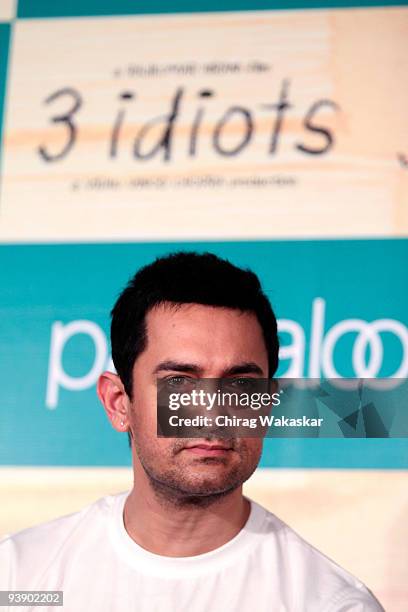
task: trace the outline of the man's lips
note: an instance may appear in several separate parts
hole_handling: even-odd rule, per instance
[[[210,457],[213,456],[224,456],[233,450],[230,446],[224,444],[220,444],[202,443],[198,442],[196,443],[192,443],[186,446],[183,450],[197,455]]]

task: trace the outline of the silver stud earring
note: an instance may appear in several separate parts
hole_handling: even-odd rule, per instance
[[[122,426],[124,425],[124,421],[122,419],[120,422],[121,427]]]

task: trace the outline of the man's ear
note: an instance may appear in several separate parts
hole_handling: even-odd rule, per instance
[[[117,431],[122,432],[128,431],[129,427],[128,413],[129,411],[129,399],[124,388],[122,381],[118,375],[108,371],[104,371],[99,377],[97,385],[97,393],[99,398],[112,425]]]

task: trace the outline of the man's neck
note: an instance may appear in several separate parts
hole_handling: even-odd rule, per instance
[[[250,503],[242,496],[242,487],[222,495],[200,500],[196,498],[181,497],[176,500],[172,498],[167,499],[162,495],[157,493],[147,480],[139,486],[135,485],[126,501],[124,511],[124,522],[127,533],[138,544],[149,551],[162,556],[179,557],[188,557],[206,553],[225,544],[238,534],[244,526],[250,513]]]

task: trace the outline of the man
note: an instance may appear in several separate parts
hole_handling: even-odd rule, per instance
[[[117,373],[104,372],[98,382],[98,394],[113,428],[130,435],[135,485],[129,493],[106,497],[79,512],[16,534],[0,543],[0,589],[64,590],[64,608],[70,612],[136,611],[247,612],[362,612],[383,610],[364,585],[300,538],[278,518],[242,495],[242,485],[258,467],[263,441],[255,437],[229,439],[213,437],[180,439],[157,437],[156,388],[162,380],[178,389],[200,379],[272,378],[278,366],[277,320],[256,276],[208,253],[177,253],[158,260],[138,272],[120,296],[113,309],[111,331],[112,355]]]

